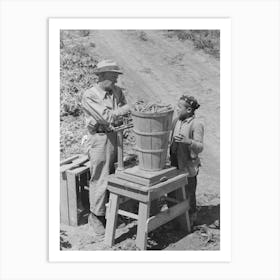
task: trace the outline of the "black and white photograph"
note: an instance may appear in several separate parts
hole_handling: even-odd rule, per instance
[[[10,280],[23,279],[33,280],[42,279],[87,280],[91,279],[140,280],[145,279],[162,280],[204,279],[214,280],[233,279],[279,280],[280,247],[279,206],[279,116],[280,2],[276,0],[151,0],[147,1],[135,0],[58,0],[0,0],[0,259],[0,279]]]
[[[84,251],[107,250],[158,250],[215,251],[220,250],[220,234],[222,226],[220,220],[220,29],[168,29],[104,30],[82,29],[74,30],[60,29],[60,250],[77,250]]]

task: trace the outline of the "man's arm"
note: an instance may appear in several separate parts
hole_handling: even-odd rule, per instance
[[[121,88],[120,87],[116,87],[116,89],[118,92],[119,97],[118,104],[118,109],[115,110],[115,112],[119,115],[123,115],[127,114],[130,110],[129,105],[128,105],[124,94]]]
[[[99,97],[92,94],[85,93],[82,99],[82,106],[84,110],[87,114],[87,120],[88,124],[96,124],[96,122],[102,124],[109,124],[114,120],[115,116],[114,111],[107,108],[100,99]]]
[[[121,88],[116,86],[119,96],[118,106],[122,107],[123,106],[127,104],[127,102],[124,94],[122,89]]]
[[[202,123],[196,122],[192,124],[191,131],[192,136],[188,135],[179,134],[174,137],[175,142],[177,142],[188,145],[189,150],[194,153],[197,154],[203,151],[203,147],[204,127]]]
[[[178,120],[178,117],[176,117],[172,122],[171,127],[171,131],[169,137],[169,144],[171,144],[174,132],[175,127]]]

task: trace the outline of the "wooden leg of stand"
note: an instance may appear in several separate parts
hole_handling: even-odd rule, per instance
[[[108,206],[107,210],[108,210],[106,226],[105,237],[105,244],[111,247],[114,245],[115,234],[117,221],[118,212],[119,204],[119,195],[112,193],[110,193],[109,203]]]
[[[180,224],[180,227],[184,230],[185,230],[189,233],[191,232],[191,228],[189,214],[189,205],[188,205],[187,210],[184,214],[180,215],[177,219]],[[189,204],[189,201],[187,197],[186,196],[185,188],[184,186],[180,189],[178,189],[177,193],[177,197],[176,199],[180,201],[184,201],[188,204]]]
[[[147,203],[139,202],[138,220],[137,233],[136,242],[136,246],[141,250],[146,250],[147,242],[148,229],[147,228],[147,221],[149,217],[150,208],[150,204],[149,202]]]

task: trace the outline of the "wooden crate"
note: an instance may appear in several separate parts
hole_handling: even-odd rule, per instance
[[[90,175],[90,163],[88,157],[89,156],[77,155],[61,161],[60,166],[60,221],[65,224],[73,226],[77,226],[79,223],[80,214],[89,209],[88,192],[89,181]]]

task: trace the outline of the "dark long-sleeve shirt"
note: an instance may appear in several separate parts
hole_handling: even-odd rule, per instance
[[[204,126],[202,122],[194,116],[183,121],[177,119],[174,121],[172,133],[170,153],[171,158],[175,160],[178,168],[183,171],[187,173],[190,178],[197,175],[200,164],[200,160],[198,154],[202,152],[203,148]],[[174,137],[180,134],[184,136],[183,142],[174,142]],[[191,139],[191,144],[184,143],[184,139]]]

